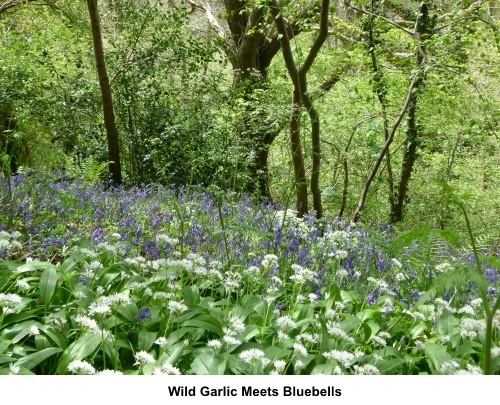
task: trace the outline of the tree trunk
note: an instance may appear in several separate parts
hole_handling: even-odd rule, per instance
[[[420,139],[420,131],[416,119],[418,96],[418,89],[422,86],[425,77],[423,73],[415,83],[415,90],[412,94],[408,111],[408,128],[406,134],[406,139],[400,179],[396,198],[396,202],[391,213],[390,222],[395,223],[403,220],[404,210],[407,200],[408,185],[410,180],[417,154],[417,150]],[[430,24],[428,7],[426,3],[421,3],[419,10],[419,14],[416,25],[415,39],[417,46],[416,60],[418,68],[421,69],[423,65],[425,57],[425,44],[423,43],[430,35]]]
[[[276,0],[270,0],[270,7],[280,39],[280,43],[286,67],[293,84],[292,109],[290,123],[290,139],[292,151],[292,158],[296,188],[296,204],[299,217],[307,213],[307,191],[304,160],[302,156],[300,134],[300,107],[302,103],[307,110],[311,121],[312,166],[311,187],[313,198],[313,204],[316,214],[316,218],[321,218],[323,213],[319,183],[320,165],[320,128],[319,115],[308,94],[307,81],[307,73],[314,62],[328,34],[329,0],[322,0],[320,16],[320,31],[301,67],[297,68],[293,55],[288,34],[281,9]]]
[[[307,183],[305,171],[305,165],[302,151],[300,131],[300,122],[301,94],[300,87],[297,80],[293,83],[292,98],[292,105],[290,119],[290,142],[292,157],[292,161],[294,173],[294,179],[296,191],[296,208],[298,217],[301,217],[308,212],[308,202]]]
[[[267,164],[269,148],[282,129],[278,127],[270,129],[266,124],[265,119],[258,122],[253,118],[255,114],[255,107],[252,94],[255,90],[262,90],[266,88],[267,74],[268,69],[274,57],[280,51],[280,43],[279,36],[274,32],[266,32],[266,22],[263,8],[257,7],[248,0],[224,0],[226,27],[217,19],[208,3],[201,0],[188,0],[192,12],[199,10],[204,13],[211,26],[217,33],[222,40],[221,46],[232,65],[234,77],[233,85],[239,97],[246,101],[248,108],[240,122],[237,129],[237,134],[247,149],[247,155],[250,164],[246,169],[250,171],[249,182],[245,186],[246,191],[261,197],[270,199],[269,186],[269,177]],[[317,11],[317,6],[311,5],[298,15],[296,21],[287,21],[284,28],[291,39],[303,29],[303,25],[299,23],[302,19],[312,17]]]
[[[109,170],[112,182],[116,185],[122,184],[121,172],[119,138],[115,122],[111,89],[104,58],[100,21],[97,6],[97,0],[87,0],[88,8],[92,31],[94,53],[101,92],[102,99],[104,120],[107,137],[109,165]]]

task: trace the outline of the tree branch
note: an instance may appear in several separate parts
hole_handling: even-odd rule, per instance
[[[45,5],[49,6],[54,5],[57,0],[47,0],[43,1],[39,0],[10,0],[0,4],[0,14],[1,14],[11,8],[12,8],[30,3],[38,3],[38,5]]]
[[[204,13],[210,25],[217,33],[220,38],[226,40],[227,38],[227,34],[217,19],[214,15],[209,4],[207,3],[204,5],[198,4],[191,0],[187,0],[191,7],[191,10],[187,13],[192,14],[196,9]]]
[[[424,58],[419,69],[415,74],[410,84],[404,104],[399,115],[393,125],[386,141],[378,156],[376,161],[366,181],[360,197],[358,205],[353,216],[353,222],[357,222],[360,218],[368,192],[370,186],[383,160],[386,153],[394,138],[394,136],[403,118],[411,103],[413,92],[417,84],[421,74],[422,74],[421,70],[427,60]]]
[[[399,23],[392,21],[385,17],[359,8],[354,6],[349,3],[345,3],[352,9],[361,13],[375,17],[383,20],[389,24],[401,30],[407,34],[413,36],[414,36],[414,32],[409,30],[404,27],[402,27]]]

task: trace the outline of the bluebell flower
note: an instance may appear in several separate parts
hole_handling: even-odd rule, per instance
[[[139,311],[138,315],[136,317],[137,322],[141,322],[151,317],[151,313],[149,307],[142,307]]]

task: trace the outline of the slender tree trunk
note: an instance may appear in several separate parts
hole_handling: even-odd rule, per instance
[[[369,15],[367,20],[368,40],[367,44],[372,63],[371,69],[373,74],[373,90],[377,97],[382,111],[384,138],[386,142],[389,135],[389,127],[386,102],[387,86],[385,80],[384,75],[379,66],[376,50],[377,44],[374,33],[374,27],[375,19],[374,15]],[[388,148],[385,158],[386,158],[387,176],[389,191],[389,201],[391,216],[394,211],[395,200],[394,191],[394,181],[392,169],[390,148]],[[373,13],[377,12],[378,3],[372,0],[371,7],[371,12]]]
[[[406,134],[406,139],[400,179],[396,199],[390,219],[391,223],[399,222],[403,220],[404,210],[407,199],[408,186],[412,173],[417,154],[417,150],[420,139],[420,131],[417,122],[417,116],[418,90],[422,85],[426,75],[421,74],[415,84],[415,90],[412,94],[408,111],[408,128]],[[416,25],[415,40],[417,47],[417,53],[416,60],[418,68],[421,69],[425,60],[425,46],[424,41],[430,36],[429,17],[429,11],[426,3],[421,3],[419,10],[419,14]]]
[[[270,10],[275,22],[276,29],[280,36],[280,43],[286,67],[293,84],[292,109],[290,123],[290,139],[292,151],[292,158],[296,187],[296,204],[299,217],[307,213],[307,188],[305,174],[305,166],[301,148],[300,125],[300,106],[303,104],[307,110],[311,121],[312,166],[311,187],[314,208],[317,219],[321,218],[323,213],[319,183],[320,167],[320,128],[319,115],[309,96],[307,86],[307,73],[314,62],[328,34],[329,0],[322,0],[321,4],[320,25],[320,31],[309,52],[303,64],[298,69],[294,59],[286,26],[282,15],[282,11],[276,0],[270,0]]]
[[[358,222],[361,217],[361,214],[372,182],[375,177],[388,149],[392,142],[395,134],[401,123],[403,118],[409,107],[416,83],[420,78],[423,73],[419,69],[415,74],[411,83],[410,83],[406,98],[399,115],[395,121],[392,127],[388,137],[382,148],[368,177],[361,193],[359,201],[353,216],[353,222]],[[425,57],[423,62],[425,62]]]
[[[320,133],[320,127],[319,114],[310,99],[307,92],[307,84],[305,76],[301,80],[302,83],[300,89],[301,89],[302,101],[309,114],[311,125],[311,135],[312,157],[312,169],[310,186],[313,202],[313,208],[316,214],[316,218],[322,218],[323,214],[320,185],[319,186],[321,156]]]
[[[106,130],[108,147],[109,169],[112,182],[117,185],[122,182],[121,172],[119,138],[115,122],[111,89],[109,79],[106,68],[103,49],[100,22],[97,6],[97,0],[87,0],[88,8],[92,31],[94,53],[101,92],[103,108],[104,121]]]
[[[297,79],[293,84],[292,99],[292,105],[290,119],[290,142],[294,174],[294,178],[296,189],[296,208],[298,216],[301,217],[308,212],[308,204],[307,181],[305,171],[305,165],[302,150],[300,131],[300,124],[301,94],[300,87]]]

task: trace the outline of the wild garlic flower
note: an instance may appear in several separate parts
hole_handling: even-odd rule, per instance
[[[313,281],[315,280],[317,276],[316,272],[312,271],[297,264],[292,264],[291,267],[294,272],[294,275],[290,276],[290,280],[298,284],[302,284],[309,281]]]
[[[230,335],[224,335],[223,337],[223,341],[229,345],[237,345],[241,344],[241,340],[239,340]]]
[[[308,356],[308,352],[304,345],[298,342],[297,342],[293,344],[294,354],[304,357]]]
[[[127,305],[131,303],[131,300],[128,294],[129,293],[121,292],[120,293],[116,293],[111,295],[107,297],[102,297],[101,301],[106,303],[111,306],[114,306]]]
[[[9,375],[17,375],[19,373],[20,369],[21,368],[17,365],[13,363],[11,363],[9,364],[9,368],[10,370]]]
[[[446,262],[445,262],[436,266],[435,269],[436,271],[441,273],[448,272],[454,269],[451,264]]]
[[[373,335],[372,337],[371,335],[371,340],[375,343],[386,348],[387,344],[386,340],[381,337],[377,335]]]
[[[297,341],[304,341],[312,344],[316,344],[319,343],[320,339],[320,338],[319,334],[302,333],[302,334],[297,335],[296,338]]]
[[[242,277],[241,274],[233,271],[229,271],[225,273],[224,286],[226,293],[228,293],[233,292],[239,289],[241,285],[241,281]]]
[[[114,370],[104,369],[106,370],[102,370],[95,373],[97,375],[123,375],[123,372],[115,370]]]
[[[167,341],[168,340],[164,337],[158,337],[160,338],[156,339],[154,343],[158,345],[162,348],[166,345]]]
[[[75,317],[75,322],[81,326],[90,330],[97,331],[99,331],[99,327],[94,319],[90,318],[86,316],[78,315],[79,316]]]
[[[460,333],[462,338],[467,338],[472,339],[476,338],[480,334],[484,334],[486,327],[484,323],[478,320],[471,318],[462,318],[460,321]]]
[[[296,303],[303,303],[306,299],[306,297],[304,295],[300,294],[298,294],[295,299],[296,301]]]
[[[402,264],[398,259],[394,258],[391,259],[391,260],[393,267],[398,268],[396,269],[400,269],[402,268]]]
[[[153,356],[147,352],[145,351],[140,351],[135,354],[136,363],[134,363],[134,365],[143,366],[147,364],[151,364],[155,362],[155,360]]]
[[[344,250],[337,250],[335,253],[335,258],[339,260],[342,260],[347,258],[348,254],[348,252]]]
[[[353,367],[356,375],[380,375],[380,371],[376,366],[368,364],[367,364],[363,366],[354,365]]]
[[[18,279],[17,281],[16,279],[16,286],[21,290],[27,291],[28,290],[31,288],[29,284],[26,280],[22,279]]]
[[[265,354],[262,350],[258,349],[249,349],[240,353],[239,358],[243,360],[245,362],[249,364],[254,365],[260,362],[264,368],[268,365],[269,365],[270,361],[265,355]]]
[[[455,373],[455,375],[481,375],[483,374],[483,370],[479,367],[474,365],[469,364],[466,366],[466,370],[457,370]]]
[[[355,341],[352,337],[348,336],[346,332],[342,330],[342,328],[337,323],[333,322],[328,322],[326,326],[327,326],[327,330],[329,334],[333,337],[344,341],[348,343],[354,344],[356,342]]]
[[[188,308],[186,305],[181,302],[171,300],[167,305],[168,310],[169,309],[171,313],[179,314],[186,311]]]
[[[279,341],[277,342],[282,342],[287,339],[290,339],[290,337],[289,335],[285,333],[280,330],[279,329],[277,333],[278,337],[277,340]]]
[[[11,308],[16,306],[22,302],[22,297],[16,294],[9,293],[9,294],[0,293],[0,303],[4,303]]]
[[[342,364],[345,368],[349,367],[349,364],[355,357],[352,353],[345,351],[332,350],[329,352],[322,353],[324,357],[331,361],[337,361]]]
[[[163,243],[168,244],[172,246],[176,245],[178,243],[178,239],[176,238],[171,238],[169,235],[165,234],[160,234],[156,235],[156,241],[160,243]]]
[[[272,254],[266,254],[261,262],[261,266],[267,269],[273,266],[277,266],[278,264],[278,258],[276,255]]]
[[[449,360],[451,361],[444,361],[442,362],[439,370],[441,374],[445,374],[449,375],[451,374],[455,374],[456,372],[459,368],[459,363],[453,360]]]
[[[68,366],[68,371],[72,372],[73,374],[82,375],[92,375],[96,372],[94,367],[89,363],[85,361],[77,360],[73,360]]]
[[[469,305],[466,305],[461,308],[457,310],[457,313],[465,314],[470,315],[475,315],[475,311],[473,307]]]
[[[165,362],[167,363],[162,364],[161,369],[163,373],[163,374],[170,375],[180,375],[182,374],[178,368],[171,365],[172,364]]]
[[[207,344],[207,346],[212,347],[210,348],[217,350],[218,348],[219,350],[222,345],[222,344],[219,340],[213,339],[215,340],[210,340]]]
[[[304,364],[302,360],[301,359],[297,359],[294,364],[295,368],[297,372],[303,368],[304,366]]]
[[[229,327],[229,328],[233,330],[238,333],[240,333],[244,331],[245,329],[246,328],[244,323],[236,316],[231,316],[229,320],[228,319]]]
[[[111,308],[107,303],[103,302],[92,302],[89,307],[88,312],[90,316],[97,314],[98,315],[105,315],[111,313]]]
[[[275,369],[278,373],[282,373],[284,370],[286,366],[286,362],[283,360],[276,360],[273,364],[275,368]]]
[[[282,328],[288,328],[293,329],[297,327],[297,324],[293,321],[289,315],[285,315],[280,317],[276,320],[277,325]]]

